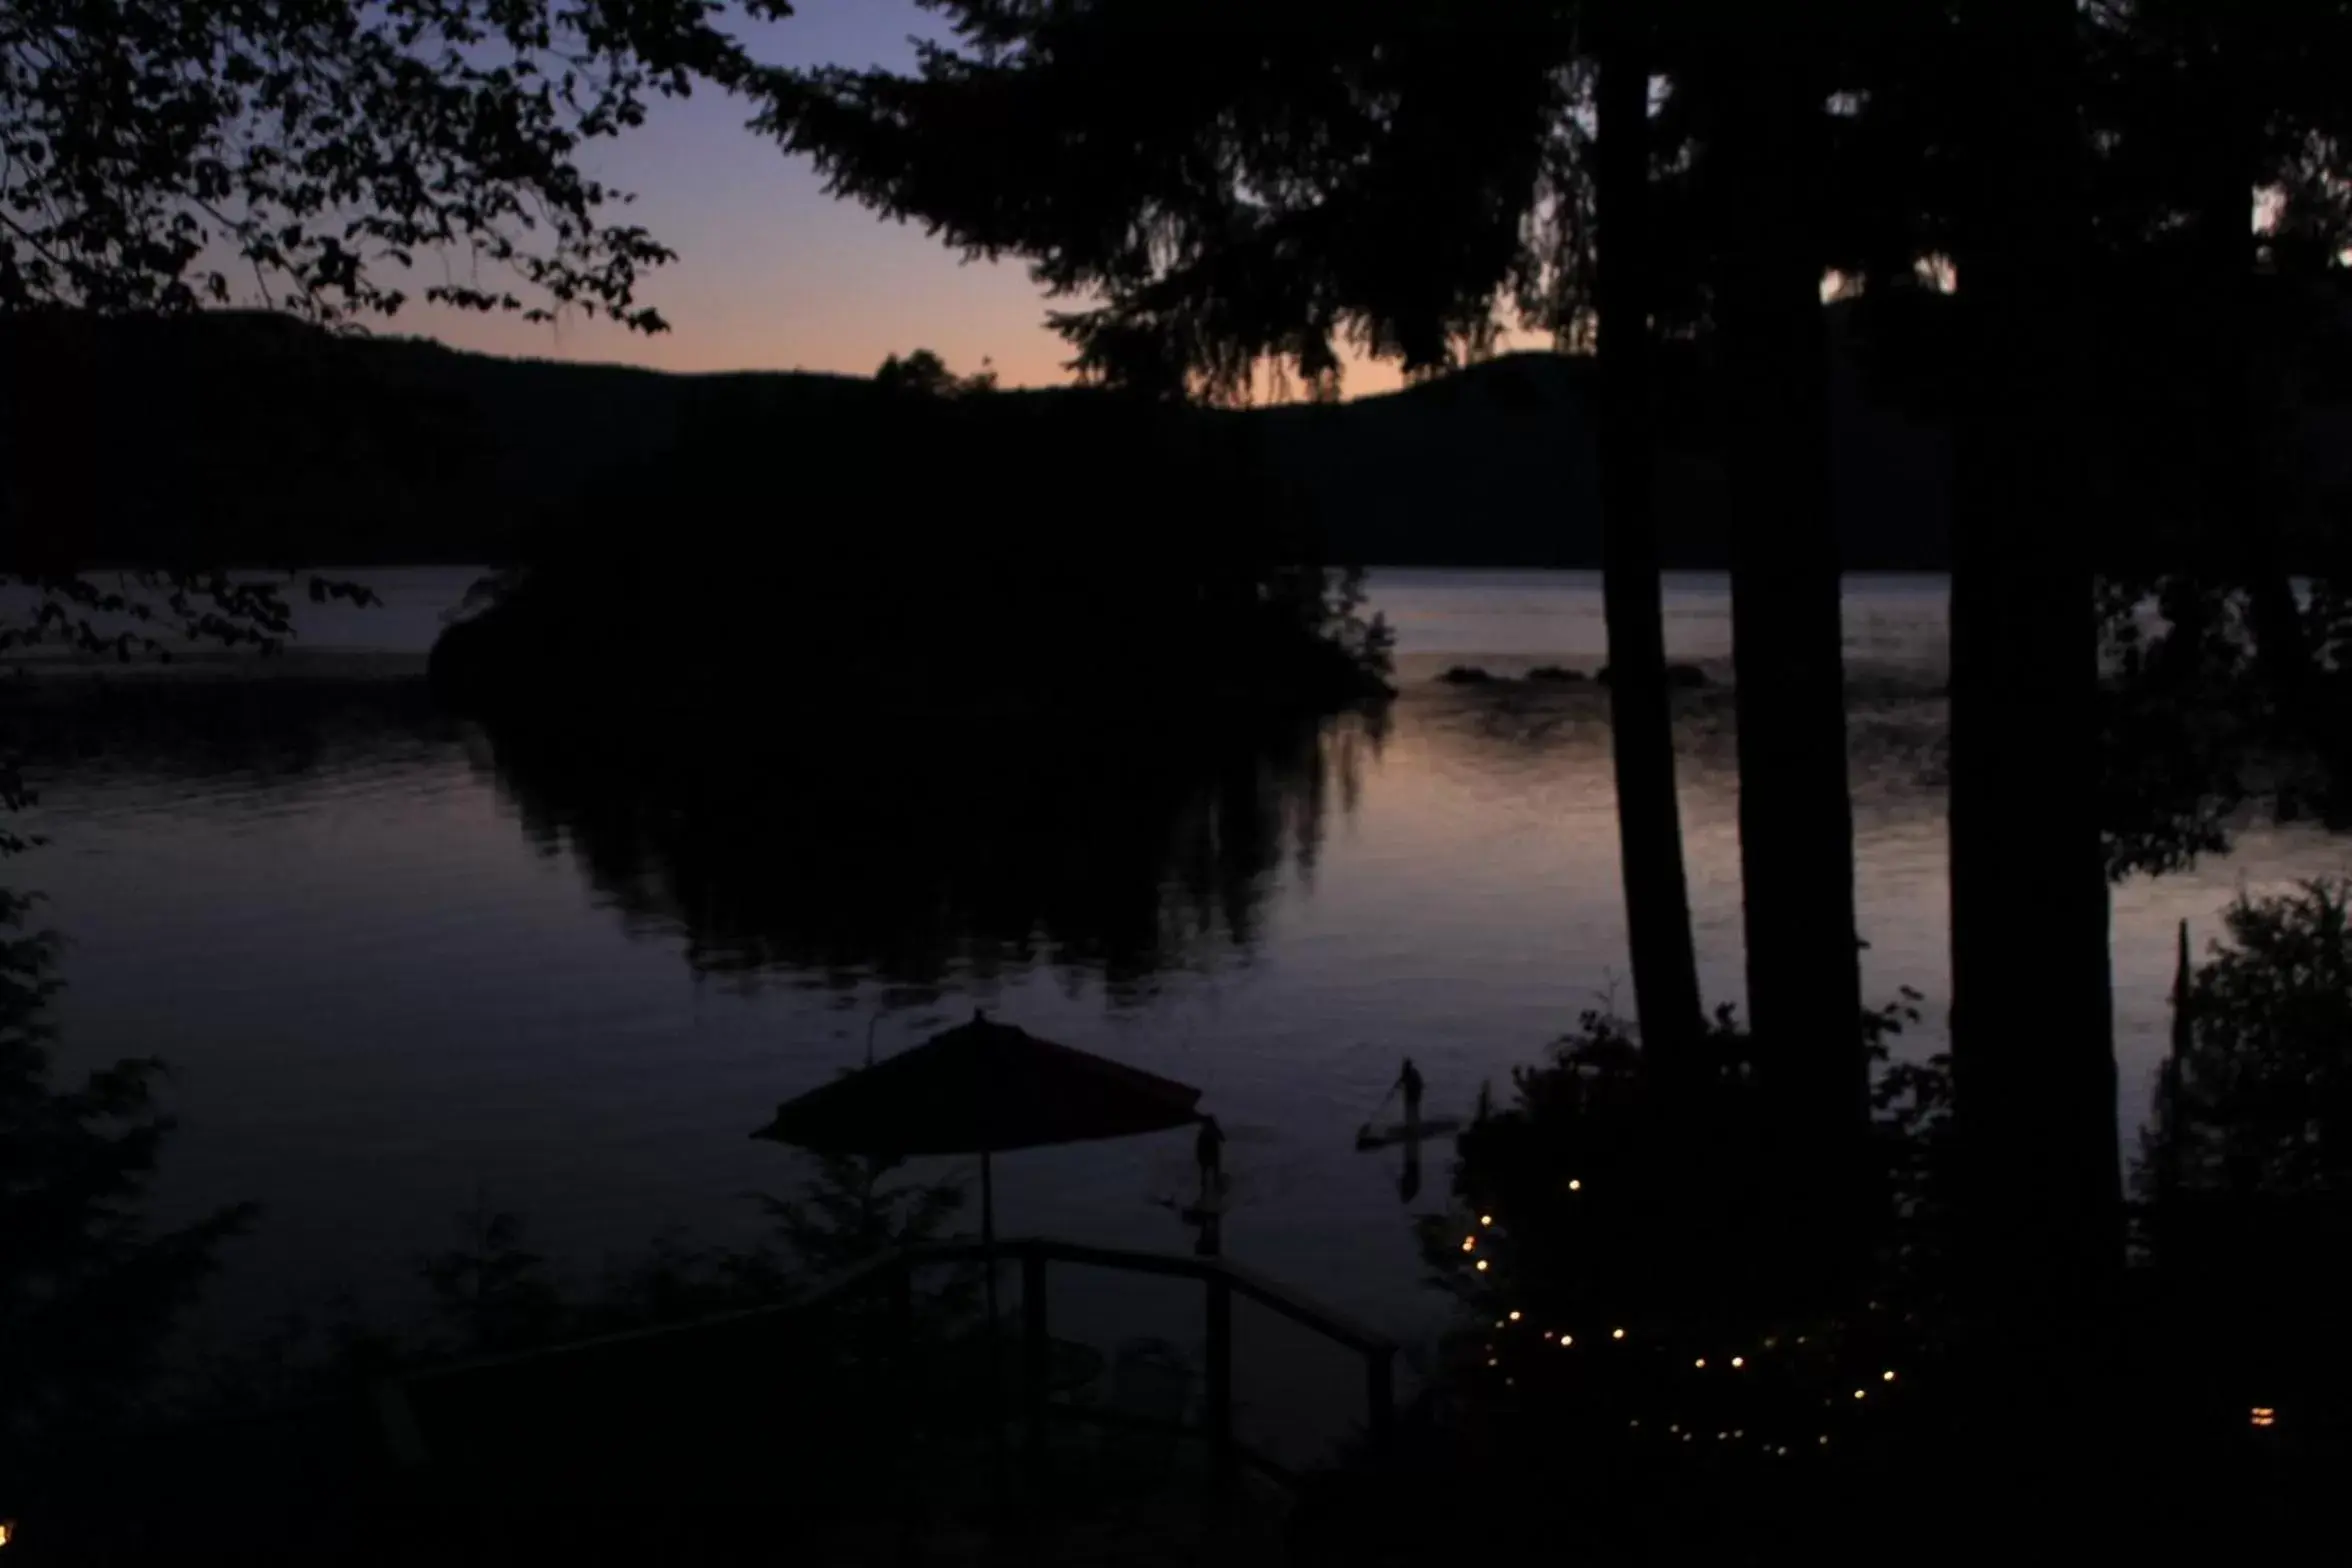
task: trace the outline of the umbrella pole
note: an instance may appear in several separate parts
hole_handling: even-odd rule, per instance
[[[991,1445],[995,1452],[1000,1492],[1006,1483],[1005,1412],[1002,1357],[998,1331],[998,1292],[991,1153],[984,1148],[981,1153],[982,1231],[986,1313],[985,1352],[988,1362],[988,1392]]]
[[[986,1300],[990,1335],[994,1335],[997,1316],[997,1291],[991,1157],[987,1150],[981,1152],[981,1188],[983,1204],[982,1228],[983,1252],[986,1274]]]

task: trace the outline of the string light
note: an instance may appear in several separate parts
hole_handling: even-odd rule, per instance
[[[1699,1358],[1693,1363],[1696,1369],[1704,1369],[1707,1363],[1705,1358]]]
[[[1622,1341],[1626,1336],[1626,1330],[1620,1327],[1612,1330],[1612,1339]]]
[[[1572,1192],[1577,1192],[1581,1190],[1581,1181],[1578,1179],[1571,1179],[1568,1183],[1568,1189]]]
[[[1568,1348],[1573,1344],[1572,1336],[1565,1334],[1561,1334],[1559,1342],[1562,1348]]]
[[[1856,1389],[1853,1394],[1854,1399],[1861,1400],[1866,1397],[1866,1391],[1862,1389]]]
[[[1482,1214],[1479,1220],[1480,1226],[1491,1226],[1494,1218],[1490,1215]]]
[[[1827,1446],[1830,1440],[1828,1434],[1821,1434],[1818,1439],[1819,1446]]]
[[[1882,1373],[1882,1382],[1893,1383],[1896,1379],[1896,1374],[1894,1370],[1890,1369]]]
[[[1544,1340],[1549,1341],[1554,1337],[1554,1332],[1548,1330],[1543,1332],[1542,1336]]]
[[[2258,1428],[2266,1428],[2274,1426],[2276,1422],[2276,1410],[2272,1407],[2252,1407],[2250,1416],[2251,1424]]]
[[[1473,1251],[1476,1245],[1476,1237],[1473,1235],[1465,1237],[1461,1245],[1461,1250],[1467,1253]]]
[[[1513,1310],[1508,1313],[1508,1320],[1512,1322],[1520,1321],[1522,1317],[1522,1313],[1517,1310]]]
[[[1474,1265],[1477,1271],[1483,1272],[1488,1270],[1488,1264],[1487,1260],[1481,1259]]]
[[[1739,1369],[1743,1367],[1745,1363],[1743,1357],[1735,1356],[1730,1360],[1730,1366],[1734,1369]]]

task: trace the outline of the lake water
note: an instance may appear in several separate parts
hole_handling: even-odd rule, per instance
[[[745,1136],[781,1100],[987,1006],[1001,1019],[1201,1085],[1243,1189],[1226,1250],[1280,1280],[1410,1340],[1442,1317],[1420,1274],[1395,1160],[1351,1149],[1408,1052],[1427,1075],[1433,1112],[1458,1111],[1609,997],[1628,1004],[1605,701],[1600,689],[1452,688],[1434,678],[1447,663],[1599,665],[1605,644],[1595,575],[1382,571],[1373,597],[1399,629],[1401,698],[1379,730],[1351,722],[1215,769],[1197,793],[1132,804],[1116,782],[1085,780],[1008,834],[1024,864],[991,863],[957,810],[956,770],[1026,763],[941,756],[934,793],[907,811],[799,822],[785,793],[765,826],[716,841],[511,754],[435,712],[416,679],[433,632],[472,574],[419,568],[366,574],[388,601],[377,611],[305,610],[303,651],[262,671],[218,664],[71,701],[35,747],[45,848],[8,868],[70,939],[59,1019],[69,1060],[163,1055],[183,1130],[166,1151],[159,1199],[169,1215],[255,1198],[264,1219],[233,1247],[201,1320],[218,1337],[345,1292],[387,1313],[413,1306],[413,1260],[453,1241],[452,1216],[482,1200],[525,1216],[533,1245],[574,1271],[675,1227],[725,1242],[755,1234],[745,1191],[791,1186],[797,1157]],[[1947,990],[1942,747],[1946,585],[1938,578],[1858,578],[1847,593],[1859,898],[1870,997],[1919,988],[1931,1016],[1904,1048],[1935,1049]],[[2352,864],[2343,840],[2265,828],[2194,872],[2115,891],[2114,947],[2124,1121],[2137,1120],[2164,1043],[2174,923],[2186,916],[2203,942],[2232,893]],[[1175,1250],[1190,1238],[1162,1205],[1190,1176],[1190,1139],[1166,1137],[1008,1156],[997,1162],[1000,1229]],[[1683,699],[1682,803],[1703,977],[1712,1000],[1741,1000],[1735,775],[1729,693]],[[1670,654],[1728,673],[1728,587],[1718,575],[1669,581]],[[1441,1157],[1417,1207],[1444,1203]]]

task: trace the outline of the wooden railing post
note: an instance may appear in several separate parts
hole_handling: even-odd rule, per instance
[[[1219,1474],[1229,1473],[1233,1460],[1232,1292],[1229,1276],[1220,1265],[1207,1274],[1207,1294],[1205,1414],[1209,1440]]]
[[[1031,1479],[1042,1488],[1047,1464],[1047,1397],[1051,1355],[1046,1278],[1048,1260],[1041,1250],[1031,1247],[1022,1252],[1023,1390]]]
[[[1375,1462],[1385,1463],[1392,1459],[1395,1441],[1394,1347],[1383,1346],[1366,1352],[1368,1411],[1368,1434]]]

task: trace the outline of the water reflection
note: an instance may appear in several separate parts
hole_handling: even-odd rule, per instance
[[[646,766],[572,739],[485,731],[475,757],[541,848],[570,850],[597,891],[630,918],[682,932],[696,970],[726,976],[790,970],[832,984],[930,985],[958,976],[987,981],[1038,965],[1101,976],[1115,997],[1142,995],[1154,975],[1253,951],[1278,872],[1313,876],[1332,809],[1352,813],[1387,732],[1382,717],[1354,714],[1242,736],[1167,737],[1136,721],[1074,733],[946,744],[873,733],[814,758],[768,755]]]
[[[381,772],[427,761],[456,733],[419,678],[332,673],[287,658],[224,675],[216,669],[177,670],[154,666],[126,678],[66,674],[35,681],[0,679],[0,735],[36,778],[65,786],[56,804],[79,807],[113,786],[202,794],[182,804],[201,806],[223,791],[249,785],[287,794],[298,781]]]

